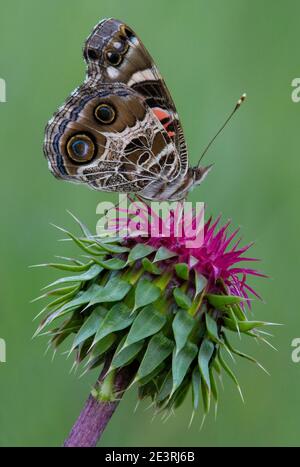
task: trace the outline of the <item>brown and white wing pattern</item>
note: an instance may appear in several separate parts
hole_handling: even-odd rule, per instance
[[[88,68],[85,83],[76,89],[48,123],[45,134],[44,151],[50,167],[55,176],[71,181],[85,183],[98,190],[109,191],[145,193],[146,197],[153,198],[156,193],[165,191],[172,182],[184,178],[188,168],[187,151],[181,127],[174,104],[164,82],[147,51],[132,30],[119,21],[112,19],[102,21],[96,26],[86,42],[84,50],[84,55]]]
[[[157,180],[170,181],[177,177],[180,166],[174,145],[167,132],[140,95],[126,86],[119,84],[105,84],[100,91],[85,84],[74,93],[48,124],[44,146],[50,168],[56,177],[66,179],[70,181],[86,183],[96,189],[105,191],[138,192],[142,190],[149,184]]]
[[[187,149],[182,128],[173,100],[163,79],[151,56],[135,32],[122,22],[115,19],[105,19],[96,26],[86,41],[84,49],[84,57],[88,65],[87,76],[93,82],[121,82],[135,90],[145,98],[147,103],[163,124],[174,143],[181,160],[181,174],[185,174],[188,168],[188,162]]]

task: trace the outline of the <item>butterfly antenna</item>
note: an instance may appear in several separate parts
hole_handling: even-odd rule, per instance
[[[246,93],[243,93],[242,95],[237,102],[234,108],[229,115],[223,124],[215,135],[208,144],[204,150],[200,158],[196,167],[199,167],[201,161],[215,140],[225,127],[235,113],[239,108],[246,98]]]

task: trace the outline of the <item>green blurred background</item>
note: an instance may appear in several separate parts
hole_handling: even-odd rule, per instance
[[[145,403],[133,414],[137,392],[133,388],[122,402],[103,436],[101,444],[107,446],[182,446],[299,445],[300,392],[300,365],[291,361],[291,339],[300,337],[299,290],[299,170],[299,127],[300,105],[291,101],[291,80],[300,75],[299,34],[300,4],[298,0],[275,2],[271,0],[197,0],[181,1],[99,0],[1,1],[0,13],[0,76],[7,82],[7,103],[0,103],[1,165],[1,295],[0,336],[7,342],[7,363],[0,363],[0,446],[60,446],[78,414],[96,376],[96,372],[82,379],[68,373],[72,363],[59,354],[52,363],[50,354],[45,357],[46,338],[30,340],[37,324],[31,321],[39,309],[38,304],[29,304],[30,300],[39,294],[39,289],[58,274],[44,270],[28,269],[28,265],[52,260],[54,255],[70,253],[70,247],[56,241],[61,235],[50,226],[50,221],[70,228],[73,224],[65,209],[69,209],[94,229],[97,219],[95,209],[99,200],[115,200],[117,196],[94,192],[82,186],[57,181],[49,172],[42,151],[44,126],[54,111],[83,79],[85,71],[81,50],[85,39],[95,24],[104,17],[115,17],[125,21],[141,36],[164,76],[174,98],[184,126],[192,163],[196,162],[200,153],[243,91],[247,92],[249,98],[207,155],[207,162],[216,161],[215,168],[203,185],[195,190],[190,199],[206,201],[207,212],[233,219],[234,224],[241,225],[244,241],[256,240],[251,254],[262,258],[261,268],[271,276],[270,280],[261,279],[254,284],[267,303],[254,303],[255,318],[284,323],[284,327],[276,328],[273,342],[279,352],[243,339],[239,347],[255,355],[270,370],[270,377],[248,362],[236,362],[246,401],[243,405],[231,381],[225,378],[217,421],[210,415],[200,432],[200,418],[187,430],[191,409],[190,397],[174,418],[163,424],[159,418],[151,421],[153,413]]]

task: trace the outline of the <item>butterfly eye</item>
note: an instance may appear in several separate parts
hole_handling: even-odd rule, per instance
[[[69,139],[67,143],[67,152],[69,157],[76,162],[81,163],[85,163],[89,161],[94,157],[95,151],[95,144],[89,136],[85,134],[76,134]]]
[[[115,110],[111,105],[105,104],[99,104],[101,105],[97,106],[94,112],[95,116],[97,120],[104,124],[108,124],[112,123],[115,119],[116,115],[116,111]]]
[[[122,61],[122,56],[120,53],[116,52],[114,52],[110,51],[106,53],[106,56],[109,63],[114,66],[118,66]]]

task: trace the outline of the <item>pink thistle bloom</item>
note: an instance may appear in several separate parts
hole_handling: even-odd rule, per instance
[[[243,256],[253,244],[253,242],[240,247],[241,238],[237,238],[239,228],[232,233],[228,232],[231,222],[221,225],[221,215],[213,223],[211,216],[206,222],[201,224],[203,217],[203,210],[197,216],[194,211],[190,216],[190,228],[184,222],[184,216],[177,208],[175,212],[170,212],[165,220],[154,211],[149,205],[142,206],[134,200],[128,209],[117,209],[119,217],[115,220],[119,230],[126,228],[130,229],[133,215],[135,219],[135,228],[124,240],[132,247],[135,243],[143,243],[157,248],[164,247],[176,254],[176,262],[186,263],[191,266],[208,280],[207,293],[217,293],[221,290],[218,282],[222,281],[225,285],[229,294],[238,296],[246,299],[250,309],[251,307],[250,299],[251,295],[261,299],[260,295],[248,284],[248,276],[268,277],[255,269],[239,265],[243,262],[256,262],[260,259]],[[196,235],[201,236],[201,242],[192,247],[188,246],[195,241]],[[137,229],[143,233],[138,235]],[[199,224],[200,232],[196,231]],[[161,235],[167,231],[168,235]]]

